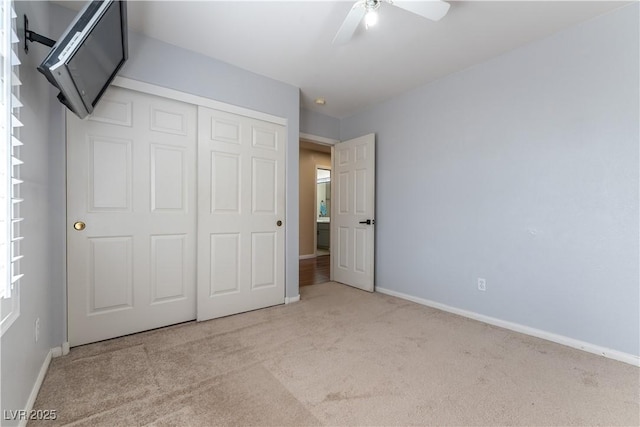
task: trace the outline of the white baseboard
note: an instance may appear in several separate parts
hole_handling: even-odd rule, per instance
[[[433,301],[413,296],[399,292],[379,287],[375,287],[375,291],[380,293],[389,295],[448,312],[482,322],[553,342],[602,356],[636,366],[640,367],[640,356],[622,352],[579,340],[515,323],[457,308]]]
[[[291,297],[285,297],[285,304],[293,303],[294,302],[298,302],[300,299],[300,295],[298,294],[297,296]]]
[[[68,342],[64,342],[61,346],[55,347],[51,349],[52,358],[55,358],[66,355],[69,353],[70,349],[69,344]]]
[[[51,361],[54,352],[58,352],[54,349],[51,349],[48,353],[42,365],[39,373],[36,379],[36,381],[29,396],[25,409],[25,413],[29,414],[31,410],[32,410],[44,379]],[[24,427],[27,425],[28,419],[20,420],[19,426]],[[59,349],[60,353],[62,353],[61,347],[58,347],[55,349]]]
[[[59,346],[51,349],[51,357],[54,358],[61,357],[63,354],[63,350],[61,346]]]
[[[316,254],[308,254],[304,255],[300,255],[299,258],[300,260],[305,259],[307,259],[316,258]]]

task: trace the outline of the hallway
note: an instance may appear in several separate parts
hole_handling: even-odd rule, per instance
[[[330,278],[330,256],[326,255],[324,256],[320,256],[308,259],[303,259],[299,261],[299,287],[329,282]]]

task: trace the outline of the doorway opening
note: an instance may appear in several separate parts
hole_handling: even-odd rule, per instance
[[[310,140],[300,139],[299,176],[299,216],[300,220],[299,241],[299,280],[299,285],[303,286],[324,283],[330,280],[331,224],[331,172],[332,162],[331,145],[318,143]]]
[[[330,241],[330,223],[331,201],[331,170],[325,167],[316,167],[316,212],[317,216],[316,223],[316,243],[315,250],[316,256],[326,256],[330,255],[331,242]]]

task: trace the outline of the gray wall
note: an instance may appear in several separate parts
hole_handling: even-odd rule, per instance
[[[64,285],[64,213],[60,208],[65,203],[61,197],[64,192],[64,164],[59,161],[64,158],[64,141],[50,136],[49,110],[52,92],[47,81],[35,69],[48,51],[43,45],[31,44],[28,56],[19,48],[19,54],[22,64],[20,68],[21,96],[24,106],[21,110],[21,120],[25,125],[20,132],[24,145],[21,149],[21,156],[25,163],[21,168],[21,176],[24,182],[21,188],[24,201],[21,206],[23,218],[22,233],[25,238],[22,244],[22,252],[25,256],[21,263],[21,270],[25,275],[20,283],[21,315],[2,337],[1,372],[2,411],[24,409],[40,369],[50,349],[61,344],[61,318],[56,315],[55,306],[60,303],[60,290]],[[44,34],[49,32],[49,6],[47,2],[15,2],[20,29],[23,14],[27,14],[32,28]],[[40,339],[36,344],[34,336],[34,326],[36,318],[40,318]],[[12,425],[18,422],[2,421],[2,425]]]
[[[341,140],[373,132],[377,134],[376,282],[377,286],[573,338],[639,356],[639,146],[639,5],[634,4],[438,81],[341,121]],[[487,292],[478,292],[476,278],[487,279]]]
[[[339,140],[340,132],[340,120],[327,115],[304,109],[300,109],[300,132],[332,139]]]
[[[298,189],[299,89],[295,87],[171,45],[134,33],[129,33],[129,54],[130,58],[121,71],[121,76],[247,108],[288,119],[286,163],[287,170],[286,183],[286,219],[285,223],[286,241],[286,296],[298,296]],[[72,20],[76,12],[56,5],[51,5],[55,36],[59,35]]]

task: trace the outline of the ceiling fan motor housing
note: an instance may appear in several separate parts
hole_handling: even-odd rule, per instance
[[[380,6],[381,2],[381,0],[365,0],[364,6],[367,12],[369,12],[377,10]]]

